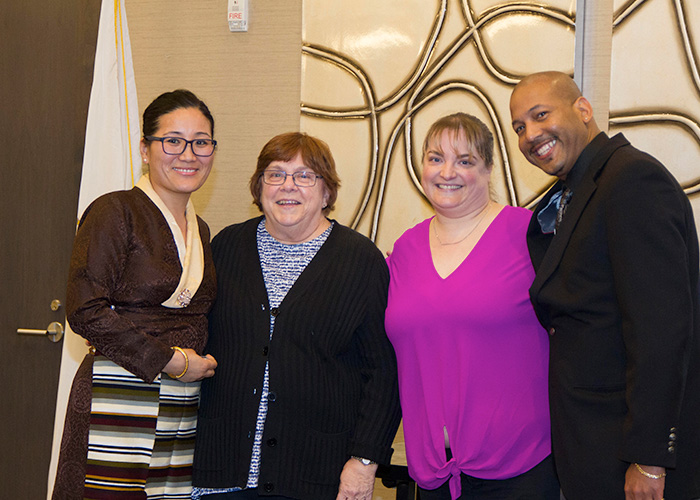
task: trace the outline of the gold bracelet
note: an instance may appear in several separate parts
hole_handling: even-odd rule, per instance
[[[183,377],[187,372],[189,367],[189,361],[187,353],[181,348],[176,346],[174,346],[170,348],[174,351],[180,352],[184,357],[185,359],[185,365],[184,370],[180,374],[176,376],[172,375],[169,374],[170,377],[174,379],[179,379]]]
[[[649,473],[643,469],[642,468],[638,463],[634,463],[635,466],[638,471],[643,475],[649,478],[654,479],[661,479],[665,477],[667,473],[663,472],[663,473],[658,475]]]

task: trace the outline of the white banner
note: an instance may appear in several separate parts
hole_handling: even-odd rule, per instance
[[[131,189],[141,176],[139,112],[125,7],[125,2],[121,0],[102,0],[92,86],[90,96],[78,209],[78,221],[91,201],[103,194],[116,190]],[[51,498],[57,466],[66,408],[73,377],[87,350],[84,339],[74,334],[66,324],[57,398],[52,455],[49,473],[47,498]]]

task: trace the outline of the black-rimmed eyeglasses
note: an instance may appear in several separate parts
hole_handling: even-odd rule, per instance
[[[262,175],[263,181],[269,185],[281,185],[285,183],[288,175],[292,177],[294,184],[299,187],[314,187],[318,179],[323,177],[309,171],[305,171],[295,172],[291,174],[280,170],[265,170]]]
[[[144,140],[161,142],[164,153],[170,155],[180,155],[184,153],[189,144],[194,155],[201,157],[206,157],[210,156],[214,153],[217,143],[214,139],[202,138],[190,140],[189,141],[179,137],[166,137],[144,136]]]

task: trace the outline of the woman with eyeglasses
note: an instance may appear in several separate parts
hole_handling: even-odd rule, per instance
[[[71,390],[53,499],[97,498],[132,499],[189,498],[197,405],[201,380],[213,376],[217,363],[211,355],[202,356],[207,338],[207,316],[217,292],[207,224],[197,216],[189,196],[203,185],[211,171],[215,148],[213,117],[204,102],[185,89],[162,94],[144,110],[141,155],[148,171],[131,191],[112,192],[97,199],[85,211],[76,234],[70,266],[67,296],[67,318],[73,330],[88,341],[92,349],[79,368]]]
[[[389,276],[384,257],[369,239],[327,217],[336,200],[339,183],[332,154],[325,142],[302,133],[288,133],[274,137],[263,147],[249,185],[255,204],[264,215],[226,228],[211,242],[220,293],[210,315],[210,333],[207,351],[222,361],[216,376],[203,382],[196,444],[193,499],[345,499],[370,500],[378,463],[389,463],[391,444],[400,420],[395,356],[383,328]]]

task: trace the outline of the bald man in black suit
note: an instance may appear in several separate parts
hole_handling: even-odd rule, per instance
[[[596,126],[591,105],[568,75],[554,71],[527,76],[514,89],[510,103],[513,129],[518,134],[520,150],[531,163],[559,180],[536,207],[528,232],[528,245],[537,275],[529,292],[539,319],[550,334],[550,398],[554,458],[566,500],[687,500],[700,498],[700,315],[698,288],[698,241],[691,206],[681,187],[664,166],[654,158],[632,147],[622,134],[610,138]]]

